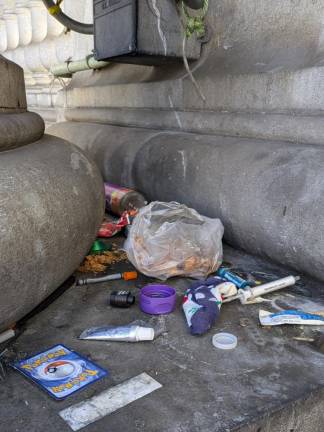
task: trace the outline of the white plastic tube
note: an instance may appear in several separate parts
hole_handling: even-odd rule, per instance
[[[154,339],[155,332],[153,328],[132,325],[128,326],[123,326],[115,327],[111,326],[101,327],[96,327],[85,330],[79,337],[79,339],[86,340],[110,341],[131,342],[150,341]]]

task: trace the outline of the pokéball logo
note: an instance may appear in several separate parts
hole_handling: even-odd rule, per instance
[[[41,369],[43,370],[38,371],[39,376],[42,380],[51,381],[63,380],[77,376],[82,370],[82,366],[78,362],[61,360],[59,360],[52,362],[48,363]]]
[[[73,374],[75,367],[70,362],[64,361],[55,361],[57,362],[50,363],[44,370],[45,375],[51,378],[60,379],[65,378]]]

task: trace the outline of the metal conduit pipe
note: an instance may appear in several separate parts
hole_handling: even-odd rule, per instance
[[[59,64],[52,66],[50,70],[52,74],[56,77],[62,77],[64,78],[71,77],[73,73],[93,69],[100,69],[108,66],[111,63],[104,61],[96,61],[93,55],[90,55],[85,58],[80,60],[73,61],[69,61]]]
[[[94,34],[94,25],[90,24],[82,23],[71,18],[64,13],[56,2],[52,0],[42,0],[45,6],[48,10],[51,15],[63,25],[69,29],[83,34]]]

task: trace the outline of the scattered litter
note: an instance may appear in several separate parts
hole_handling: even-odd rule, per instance
[[[78,271],[84,273],[97,273],[104,272],[108,266],[122,261],[127,261],[127,255],[124,251],[120,250],[115,250],[111,251],[106,251],[99,255],[89,255],[85,257],[84,261],[80,267],[79,267]]]
[[[237,344],[238,341],[236,336],[232,334],[228,333],[218,333],[213,336],[212,340],[213,346],[219,349],[226,350],[230,350],[236,348]]]
[[[129,226],[131,222],[131,218],[129,212],[124,212],[121,216],[117,221],[104,221],[101,226],[98,233],[98,237],[104,238],[108,238],[112,237],[121,231],[125,228]]]
[[[158,315],[171,313],[174,309],[176,304],[176,291],[171,287],[167,285],[155,284],[151,284],[142,288],[140,294],[140,307],[143,312],[149,314],[154,315]]]
[[[319,335],[315,335],[314,337],[293,337],[293,341],[294,340],[302,342],[311,343],[312,346],[317,350],[322,353],[324,353],[324,334],[320,333]]]
[[[75,352],[62,345],[56,345],[48,350],[40,353],[34,356],[17,362],[10,365],[45,390],[53,397],[57,399],[63,399],[107,375],[107,371]]]
[[[324,325],[324,317],[310,313],[305,312],[296,310],[286,310],[279,312],[274,313],[262,310],[259,310],[259,318],[261,325],[266,326],[272,326],[289,324],[296,325],[316,325],[314,326]]]
[[[237,276],[246,281],[247,281],[247,285],[251,287],[262,284],[262,283],[259,276],[257,277],[258,272],[251,271],[251,270],[247,271],[244,269],[232,265],[230,266],[224,262],[223,261],[222,267],[224,267],[228,269]],[[261,279],[264,280],[269,280],[268,276]],[[272,280],[276,278],[277,277],[273,277],[269,279]]]
[[[126,308],[128,308],[135,304],[135,296],[129,291],[113,291],[110,296],[109,304],[113,307]]]
[[[243,289],[249,285],[249,282],[243,279],[239,276],[232,272],[227,268],[226,268],[223,267],[218,270],[217,275],[228,281],[233,283],[237,288],[239,288]]]
[[[268,302],[268,303],[272,303],[272,300],[261,297],[257,297],[249,299],[243,304],[249,305],[258,304]],[[222,302],[225,303],[229,301],[225,300]]]
[[[0,334],[0,343],[6,342],[8,340],[14,337],[15,337],[16,333],[14,329],[9,329]]]
[[[245,318],[241,318],[240,321],[240,326],[242,327],[246,327],[250,325],[251,324],[251,320],[249,318],[243,317]]]
[[[127,326],[112,326],[96,327],[90,328],[84,331],[79,337],[79,339],[84,340],[109,341],[130,342],[150,341],[154,340],[155,333],[154,328],[148,327],[143,327],[135,325],[129,325]]]
[[[164,280],[174,276],[186,276],[196,278],[204,278],[218,269],[222,260],[222,238],[224,229],[220,219],[212,219],[202,216],[194,210],[175,202],[166,203],[160,202],[154,202],[140,210],[134,220],[124,247],[131,262],[139,271],[149,276]]]
[[[145,373],[143,373],[122,383],[106,390],[98,395],[63,410],[59,414],[62,419],[66,421],[73,431],[77,431],[98,420],[149,394],[162,387],[162,385]]]
[[[308,342],[314,342],[315,340],[314,338],[304,337],[293,337],[293,339],[297,341]]]
[[[140,193],[132,189],[127,188],[108,183],[105,184],[106,207],[107,211],[120,216],[126,211],[136,211],[148,204],[144,196]]]
[[[195,282],[186,292],[183,302],[183,309],[192,335],[201,335],[207,332],[217,320],[219,316],[222,303],[222,296],[233,289],[233,284],[217,276],[209,278],[210,279]],[[235,285],[234,288],[236,290]]]
[[[112,246],[111,245],[107,245],[101,241],[100,240],[96,240],[93,244],[91,248],[90,253],[92,255],[100,254],[106,251],[110,251],[112,248]]]
[[[84,278],[80,277],[75,283],[79,286],[83,285],[101,283],[114,280],[118,280],[122,279],[126,281],[130,280],[134,280],[137,279],[138,275],[136,271],[130,271],[132,272],[115,273],[117,274],[106,275],[101,277],[91,278],[86,277]]]

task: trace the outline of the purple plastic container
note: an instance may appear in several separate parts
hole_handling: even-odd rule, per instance
[[[140,294],[140,307],[142,311],[148,314],[154,315],[158,315],[171,313],[174,309],[176,304],[176,291],[171,287],[167,285],[154,284],[150,284],[142,288]]]

